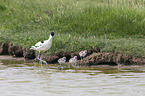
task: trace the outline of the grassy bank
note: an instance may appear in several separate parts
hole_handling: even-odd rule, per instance
[[[51,31],[55,31],[55,36],[51,50],[48,52],[71,51],[79,51],[85,49],[90,49],[99,47],[102,51],[107,52],[115,52],[128,55],[141,56],[145,55],[145,46],[144,42],[145,32],[145,0],[1,0],[0,3],[0,42],[9,42],[28,48],[32,45],[41,40],[47,39]]]

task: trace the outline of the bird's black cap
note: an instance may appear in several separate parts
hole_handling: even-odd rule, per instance
[[[51,36],[53,37],[54,36],[54,32],[51,32]]]

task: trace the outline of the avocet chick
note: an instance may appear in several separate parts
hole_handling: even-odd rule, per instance
[[[69,60],[69,67],[70,69],[70,64],[75,64],[73,65],[77,67],[76,64],[77,60],[77,56],[75,56]]]
[[[61,58],[58,60],[59,64],[58,68],[62,68],[63,69],[62,65],[60,65],[66,62],[66,57],[62,57],[64,58]]]
[[[79,52],[79,53],[81,60],[83,60],[87,53],[87,50],[86,50]]]

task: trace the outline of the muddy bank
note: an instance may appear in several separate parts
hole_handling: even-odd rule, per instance
[[[47,61],[49,63],[57,63],[57,61],[58,59],[63,57],[65,56],[67,60],[68,63],[68,60],[74,56],[77,56],[78,58],[78,60],[77,65],[82,66],[86,66],[103,65],[109,65],[113,66],[122,65],[144,65],[145,63],[145,57],[141,57],[139,58],[131,56],[127,56],[115,53],[106,53],[100,52],[100,48],[95,48],[97,49],[86,50],[88,51],[87,55],[83,60],[83,61],[80,60],[79,53],[73,52],[64,52],[54,53],[53,55],[49,55],[49,56],[46,54],[45,53],[43,59]],[[24,57],[26,59],[33,59],[37,61],[35,51],[33,50],[28,50],[20,46],[9,43],[4,43],[0,44],[0,55],[10,55],[16,57]]]
[[[16,57],[25,57],[27,59],[32,59],[36,58],[35,55],[35,51],[33,50],[28,50],[20,46],[12,44],[13,43],[4,43],[0,44],[0,55],[10,55]]]
[[[144,57],[138,58],[131,56],[127,56],[119,54],[113,53],[94,53],[96,52],[93,53],[85,58],[83,61],[78,61],[78,65],[82,66],[86,66],[99,65],[109,65],[113,66],[120,65],[144,65],[145,63],[145,59]]]
[[[0,55],[0,60],[13,60],[22,61],[23,60],[24,61],[25,60],[24,57],[16,57],[8,55]]]

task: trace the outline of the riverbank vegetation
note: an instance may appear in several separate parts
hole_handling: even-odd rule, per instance
[[[28,48],[33,45],[38,41],[48,39],[51,31],[55,31],[55,35],[52,47],[49,51],[50,53],[63,51],[68,52],[74,51],[78,52],[85,49],[88,50],[98,48],[100,48],[102,52],[113,52],[122,54],[126,55],[141,56],[145,55],[145,23],[145,0],[1,0],[0,3],[0,43],[4,42],[8,42]]]

